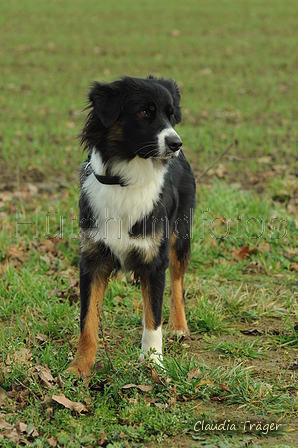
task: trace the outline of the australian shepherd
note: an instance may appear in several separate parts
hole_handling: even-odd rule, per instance
[[[111,83],[94,83],[89,94],[90,110],[81,135],[81,143],[89,151],[88,160],[83,163],[80,176],[81,194],[79,203],[81,240],[80,283],[81,309],[79,342],[76,355],[69,369],[80,375],[90,375],[96,357],[98,327],[104,295],[110,274],[117,269],[133,273],[141,285],[143,304],[143,331],[140,358],[147,352],[154,361],[162,363],[162,309],[167,266],[170,271],[170,314],[169,327],[181,334],[189,334],[185,313],[183,276],[189,266],[192,218],[195,202],[195,179],[191,168],[182,151],[182,140],[173,128],[181,121],[180,96],[179,87],[173,80],[149,76],[145,79],[126,77]]]

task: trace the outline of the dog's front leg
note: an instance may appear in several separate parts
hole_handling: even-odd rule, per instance
[[[162,329],[161,325],[163,300],[165,283],[165,271],[163,271],[153,276],[153,275],[141,278],[141,285],[144,308],[143,317],[143,333],[140,360],[144,359],[144,354],[152,349],[152,352],[149,358],[160,364],[162,363]]]

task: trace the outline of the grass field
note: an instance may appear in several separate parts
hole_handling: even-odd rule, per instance
[[[22,445],[62,447],[190,446],[227,447],[264,446],[294,447],[298,445],[298,383],[296,378],[298,342],[298,147],[298,115],[297,2],[272,0],[210,0],[118,1],[72,0],[44,2],[11,0],[0,4],[0,173],[0,329],[0,443],[4,448]],[[197,177],[234,141],[239,141],[197,184],[198,203],[194,219],[191,266],[186,276],[187,315],[192,338],[178,340],[166,329],[169,316],[167,283],[164,311],[164,371],[151,369],[149,364],[137,362],[142,329],[142,301],[139,287],[123,274],[111,280],[105,299],[96,365],[88,384],[65,372],[75,352],[79,334],[78,241],[78,175],[80,162],[84,159],[77,137],[85,118],[84,108],[89,84],[94,80],[109,81],[124,75],[145,76],[149,73],[175,78],[181,88],[183,121],[178,130],[184,143],[185,152]]]

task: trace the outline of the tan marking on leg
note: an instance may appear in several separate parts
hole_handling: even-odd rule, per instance
[[[144,307],[143,314],[143,322],[146,329],[151,330],[155,330],[155,325],[150,298],[149,285],[148,285],[144,282],[141,279],[141,286],[143,302]]]
[[[176,239],[173,235],[171,239],[170,254],[170,274],[171,278],[170,283],[170,315],[169,326],[170,328],[189,335],[185,313],[184,294],[184,289],[183,276],[187,269],[189,262],[189,255],[183,264],[178,260],[176,251],[175,246]]]
[[[74,360],[67,370],[70,371],[75,371],[80,377],[83,373],[88,376],[91,374],[91,368],[95,361],[97,346],[97,340],[99,320],[102,308],[102,304],[107,281],[107,279],[99,277],[92,282],[88,310],[85,318],[83,332],[80,333],[77,352]]]

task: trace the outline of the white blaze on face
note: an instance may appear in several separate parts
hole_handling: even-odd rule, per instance
[[[168,155],[168,153],[169,149],[167,147],[165,142],[166,138],[168,138],[175,137],[180,138],[176,131],[171,127],[168,127],[164,129],[157,135],[158,147],[159,156],[162,157]],[[173,157],[177,157],[179,154],[180,150],[174,152],[170,155]]]

